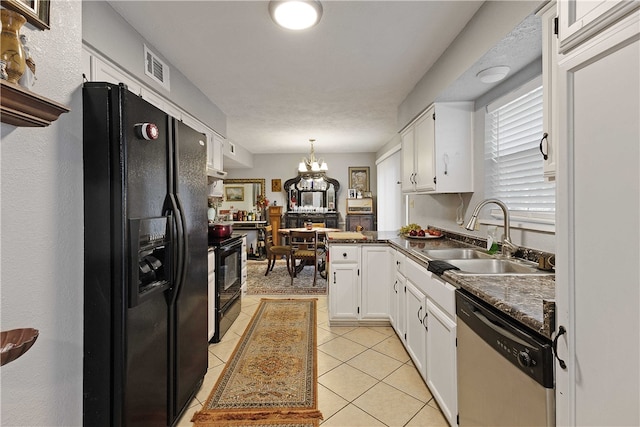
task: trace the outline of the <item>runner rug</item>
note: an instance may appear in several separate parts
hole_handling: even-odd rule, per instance
[[[270,426],[274,425],[303,426],[317,426],[322,416],[317,404],[316,299],[262,299],[254,315],[202,409],[194,415],[192,422],[198,427],[229,426]]]
[[[247,263],[247,294],[252,295],[326,295],[327,291],[327,280],[318,273],[316,280],[316,286],[313,286],[313,267],[309,266],[304,267],[293,281],[293,287],[291,284],[291,278],[288,273],[285,260],[277,260],[273,270],[266,276],[264,275],[267,267],[267,260],[262,261],[250,260]]]

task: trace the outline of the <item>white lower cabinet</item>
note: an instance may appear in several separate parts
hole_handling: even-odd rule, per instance
[[[455,287],[427,270],[426,266],[407,257],[400,251],[396,250],[395,259],[396,276],[388,293],[392,306],[391,312],[393,321],[392,326],[400,338],[416,367],[422,376],[450,425],[457,426],[457,369],[455,295]]]
[[[408,279],[405,284],[406,318],[406,327],[404,339],[405,346],[417,369],[424,379],[426,377],[426,329],[424,324],[424,320],[426,315],[426,296]]]
[[[391,303],[390,318],[391,324],[398,336],[404,339],[406,316],[406,308],[405,293],[404,289],[406,281],[404,270],[405,271],[406,256],[400,250],[395,250],[394,258],[392,262],[395,269],[395,278],[390,289],[390,305]]]
[[[329,308],[329,320],[332,325],[341,324],[387,324],[389,320],[389,308],[388,289],[392,280],[391,250],[387,245],[329,245],[329,274],[328,278]]]
[[[389,320],[390,303],[386,297],[386,292],[393,277],[390,260],[391,258],[391,252],[388,245],[363,245],[362,249],[361,258],[362,266],[361,318],[377,320],[382,319]]]
[[[329,300],[329,314],[331,322],[340,321],[357,321],[359,317],[359,267],[358,263],[332,263],[330,267]]]
[[[456,425],[457,409],[457,385],[456,356],[456,322],[447,314],[427,298],[426,307],[426,325],[427,329],[426,348],[426,378],[428,386],[450,425]]]

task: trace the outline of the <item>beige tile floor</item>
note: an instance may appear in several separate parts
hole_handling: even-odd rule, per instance
[[[345,427],[356,426],[448,426],[432,396],[395,333],[391,327],[329,327],[326,296],[319,296],[317,305],[318,331],[318,396],[319,408],[325,417],[320,425]],[[202,386],[177,425],[181,426],[193,426],[189,419],[201,408],[259,303],[261,297],[245,296],[242,301],[242,312],[220,343],[209,345],[209,367]]]

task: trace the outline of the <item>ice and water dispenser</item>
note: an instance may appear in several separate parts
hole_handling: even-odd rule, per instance
[[[131,261],[129,265],[131,269],[129,276],[129,307],[137,306],[150,296],[167,289],[171,286],[172,276],[172,267],[171,262],[172,258],[170,224],[171,216],[135,219],[129,219],[130,243],[130,253]]]

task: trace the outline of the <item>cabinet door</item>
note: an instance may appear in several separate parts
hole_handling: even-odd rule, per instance
[[[636,12],[570,53],[559,65],[558,96],[560,136],[558,155],[562,162],[558,167],[556,297],[558,324],[568,331],[558,339],[558,356],[566,362],[566,369],[556,364],[557,425],[640,425],[638,406],[640,399],[640,346],[638,302],[640,298],[640,271],[637,266],[640,255],[640,190],[640,151],[638,121],[640,114],[640,12]],[[603,219],[608,219],[606,247],[615,251],[601,250],[603,242],[593,231],[603,227]],[[606,400],[615,404],[602,406],[602,390],[606,390]]]
[[[426,307],[427,314],[425,319],[427,326],[426,353],[426,378],[429,388],[450,425],[456,425],[457,403],[456,336],[456,323],[427,298]]]
[[[472,132],[473,102],[444,102],[434,104],[434,111],[435,117],[434,122],[435,130],[434,145],[431,156],[432,160],[433,174],[436,178],[434,189],[436,193],[473,192],[473,136]]]
[[[360,225],[362,226],[365,231],[373,231],[377,228],[375,228],[375,224],[374,215],[362,215],[362,217],[360,221]]]
[[[223,161],[224,139],[218,135],[214,133],[210,136],[211,149],[208,145],[208,166],[218,171],[223,171]]]
[[[559,30],[560,52],[564,53],[584,42],[597,34],[633,10],[639,7],[640,3],[636,1],[590,0],[563,0],[558,2],[560,18],[559,21]]]
[[[434,167],[435,127],[434,113],[435,109],[432,105],[425,113],[415,124],[415,150],[414,154],[415,160],[415,173],[414,178],[416,191],[434,191],[436,188],[434,181],[436,175]]]
[[[375,231],[374,222],[374,215],[368,215],[360,214],[358,215],[347,215],[346,220],[346,231],[356,231],[357,226],[362,226],[364,231]]]
[[[330,320],[351,320],[355,321],[358,319],[359,305],[359,288],[358,263],[330,263],[329,290],[329,311]]]
[[[388,288],[387,298],[389,299],[389,321],[392,327],[397,331],[396,323],[397,323],[398,308],[397,295],[400,289],[400,285],[398,275],[394,274],[393,280]]]
[[[395,324],[393,325],[396,332],[399,337],[404,340],[405,324],[405,320],[406,316],[405,311],[405,293],[404,289],[405,285],[405,276],[404,276],[406,256],[401,251],[395,250],[395,258],[393,261],[395,270],[394,292],[391,296],[391,300],[394,305],[392,308],[395,314]]]
[[[402,140],[401,144],[402,156],[402,161],[401,165],[402,169],[402,175],[401,190],[404,192],[411,192],[415,191],[414,178],[415,167],[414,142],[414,134],[415,134],[413,126],[410,126],[401,136]]]
[[[406,318],[405,345],[416,367],[424,379],[426,376],[426,329],[423,323],[426,308],[425,303],[426,300],[424,294],[412,284],[410,280],[406,280],[405,290],[406,304]]]
[[[557,37],[554,33],[554,22],[557,16],[555,3],[551,2],[541,13],[542,31],[542,68],[543,90],[543,135],[541,135],[540,148],[540,154],[543,158],[544,178],[550,180],[555,180],[556,162],[557,157],[554,144],[557,138],[556,134],[557,130],[554,126],[555,114],[554,109],[556,87],[557,69],[558,60],[557,53]]]
[[[388,245],[381,246],[363,245],[362,252],[362,281],[361,298],[362,308],[361,319],[389,319],[389,307],[388,290],[393,278],[392,271],[391,253]]]
[[[141,95],[141,85],[138,83],[131,77],[115,67],[94,56],[92,64],[94,67],[92,74],[92,81],[102,81],[116,84],[123,83],[127,85],[128,90],[137,95]]]

